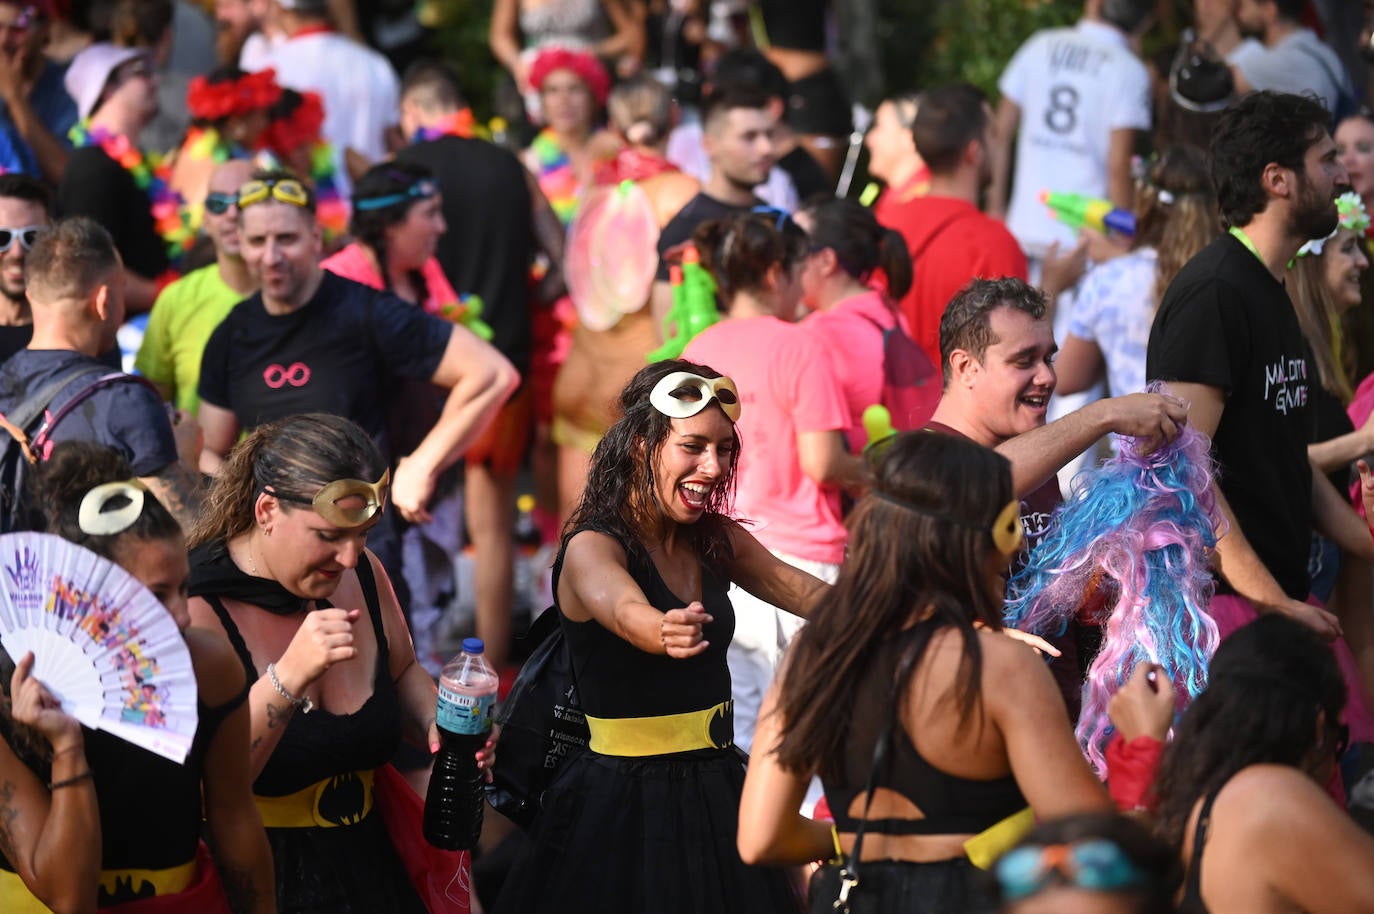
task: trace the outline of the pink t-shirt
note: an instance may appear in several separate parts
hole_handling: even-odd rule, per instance
[[[837,564],[842,560],[847,533],[842,525],[840,490],[821,487],[801,470],[797,438],[799,432],[843,430],[848,422],[848,412],[830,363],[819,343],[801,327],[770,316],[722,321],[701,332],[687,345],[683,358],[711,367],[736,381],[743,409],[737,426],[742,445],[737,471],[736,516],[753,524],[748,528],[766,548],[815,561]]]
[[[370,258],[358,242],[354,242],[322,261],[321,266],[339,276],[380,290],[385,288],[383,277],[373,266]],[[437,260],[431,257],[421,270],[428,292],[428,299],[422,304],[426,311],[437,314],[443,306],[457,302],[459,297],[452,288]]]
[[[907,330],[905,319],[886,303],[878,292],[869,292],[843,300],[828,310],[811,314],[801,324],[802,328],[820,344],[831,360],[834,373],[841,386],[848,412],[845,430],[851,452],[859,453],[867,442],[867,435],[862,425],[862,413],[870,406],[883,403],[884,387],[884,358],[883,331],[898,324]],[[925,381],[926,387],[902,394],[904,401],[908,401],[907,416],[893,415],[894,426],[900,431],[923,427],[933,413],[939,398],[939,374]]]

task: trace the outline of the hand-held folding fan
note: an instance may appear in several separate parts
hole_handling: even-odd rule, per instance
[[[33,673],[60,701],[63,709],[89,728],[100,729],[182,764],[187,756],[197,727],[197,687],[188,648],[173,617],[144,586],[121,567],[55,535],[29,532],[0,535],[0,643],[15,661],[31,650],[36,658]]]
[[[647,302],[658,265],[657,246],[659,231],[653,208],[644,192],[630,180],[619,184],[597,187],[588,192],[571,226],[565,258],[564,273],[571,299],[584,326],[595,331],[609,330],[626,314],[640,310]]]

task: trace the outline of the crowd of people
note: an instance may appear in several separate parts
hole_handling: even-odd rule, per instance
[[[1146,60],[1141,44],[1160,24],[1155,0],[1086,0],[1077,23],[1029,35],[1001,72],[996,100],[962,82],[887,97],[865,131],[837,36],[855,17],[838,2],[496,0],[488,37],[506,119],[479,123],[451,66],[424,55],[424,10],[370,9],[341,0],[0,1],[0,534],[43,530],[100,555],[143,583],[176,622],[192,661],[199,721],[184,765],[82,724],[24,655],[0,658],[0,909],[9,912],[750,912],[1343,912],[1374,911],[1374,838],[1357,820],[1374,800],[1374,307],[1374,117],[1341,5],[1299,0],[1200,0],[1179,41]],[[1168,652],[1115,672],[1104,755],[1076,736],[1091,668],[1114,633],[1103,592],[1062,608],[1060,629],[1022,632],[1006,625],[1008,588],[1094,477],[1076,472],[1115,452],[1162,466],[1199,435],[1210,452],[1197,502],[1216,506],[1204,614],[1220,639],[1198,689],[1181,690]],[[588,735],[532,798],[528,829],[491,814],[471,858],[423,847],[416,810],[439,745],[436,675],[455,624],[478,635],[507,692],[520,667],[517,514],[525,536],[547,543],[556,638]],[[496,730],[471,761],[479,771],[530,762]],[[529,703],[549,669],[531,663],[514,691]],[[473,618],[454,620],[455,589],[469,583]],[[454,561],[466,546],[475,574],[460,583]],[[862,150],[871,186],[851,182]]]

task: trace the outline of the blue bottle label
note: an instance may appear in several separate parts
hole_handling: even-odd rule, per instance
[[[493,708],[497,696],[491,693],[475,696],[460,694],[446,688],[441,684],[439,688],[439,694],[436,716],[438,726],[447,732],[462,735],[480,735],[490,731]]]

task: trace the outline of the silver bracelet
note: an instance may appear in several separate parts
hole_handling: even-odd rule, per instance
[[[313,701],[308,697],[297,697],[287,691],[280,682],[275,669],[275,663],[269,663],[266,670],[270,682],[276,692],[304,714],[310,713],[315,707]]]

